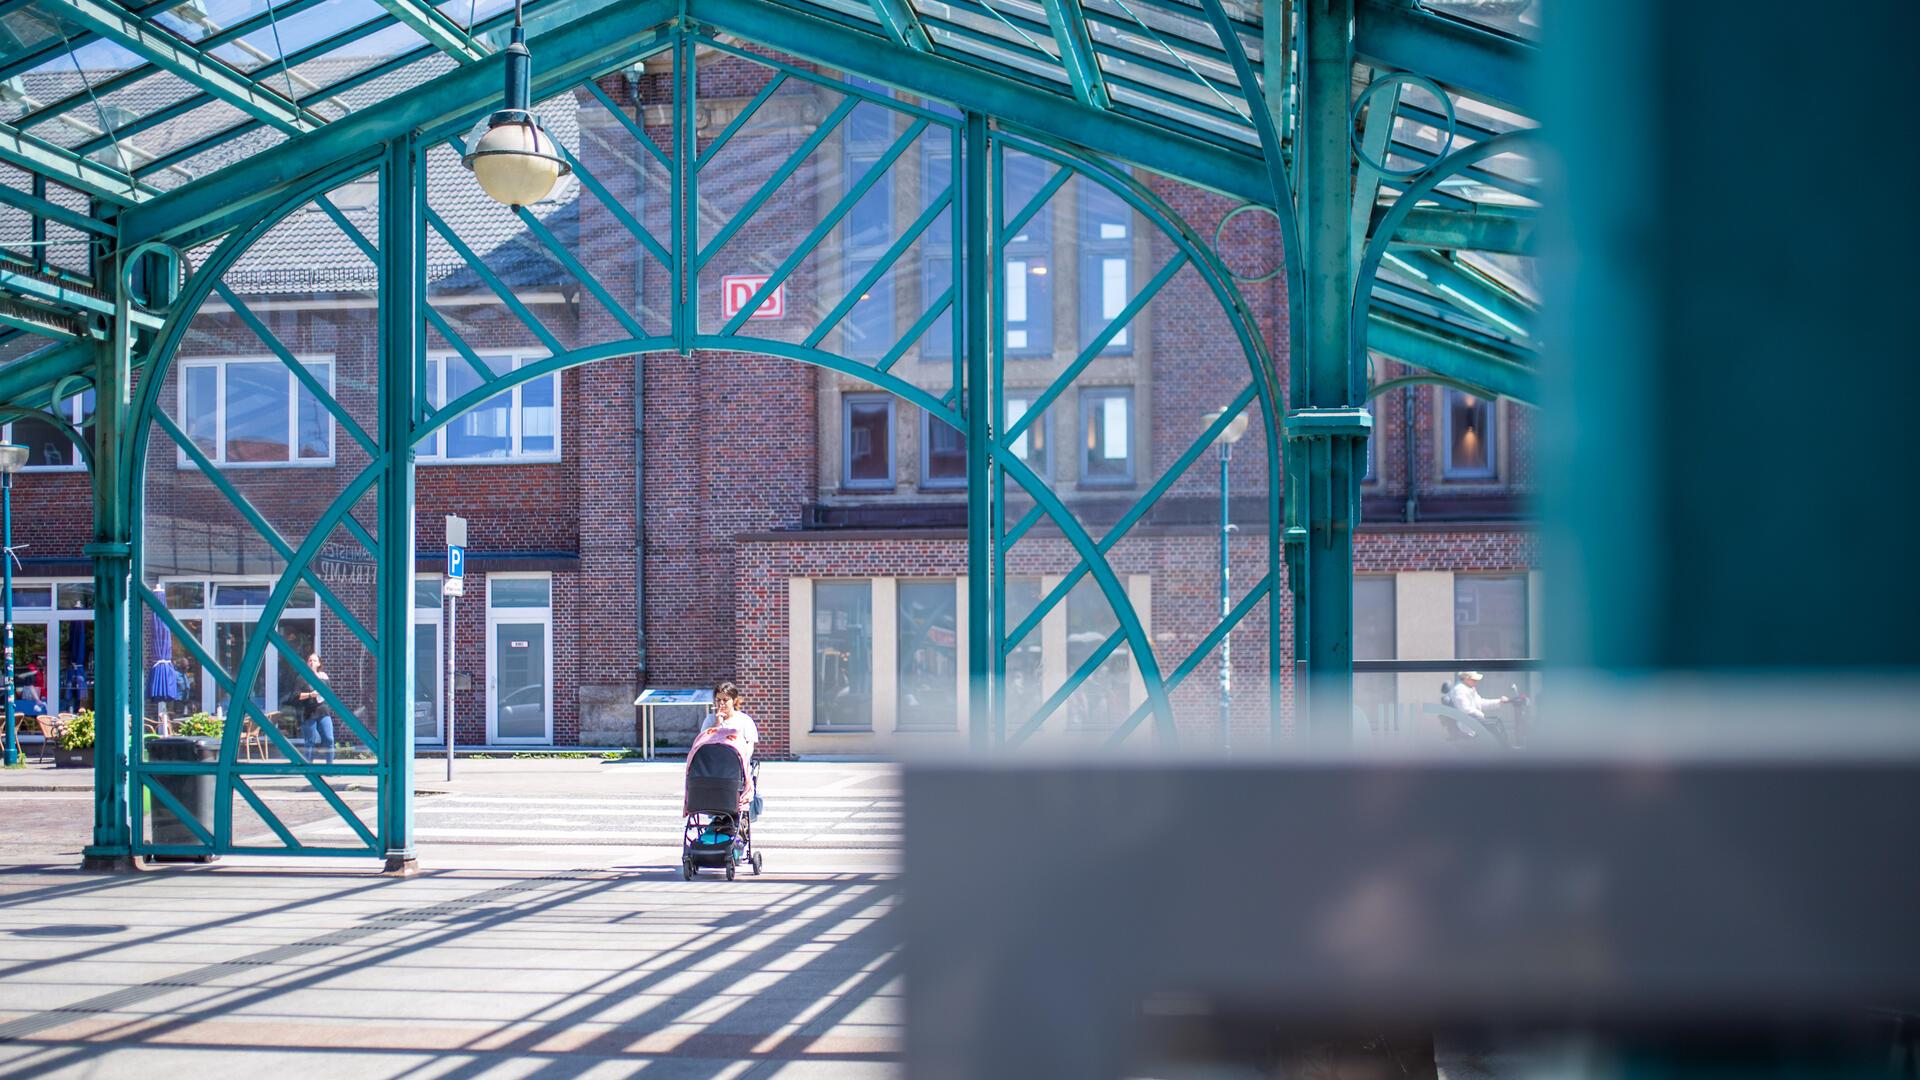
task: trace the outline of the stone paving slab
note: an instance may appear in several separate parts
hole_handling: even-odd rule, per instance
[[[896,1075],[901,1010],[892,875],[886,870],[844,870],[834,852],[796,854],[786,875],[682,882],[669,862],[556,870],[497,866],[500,849],[460,848],[445,852],[446,867],[403,881],[354,872],[249,866],[176,867],[119,877],[91,877],[57,865],[0,864],[0,1076],[264,1076],[393,1077],[684,1076],[878,1077]]]
[[[457,762],[455,783],[418,783],[420,877],[381,878],[374,863],[231,857],[211,866],[169,866],[123,876],[82,875],[75,868],[91,819],[91,774],[83,770],[17,769],[0,776],[0,1077],[360,1077],[812,1077],[860,1079],[897,1075],[901,1006],[892,910],[901,818],[894,769],[872,764],[769,763],[761,775],[773,801],[759,839],[768,854],[765,877],[679,879],[679,763],[525,760]],[[299,834],[331,826],[317,813]],[[347,800],[363,814],[371,799],[355,793]]]

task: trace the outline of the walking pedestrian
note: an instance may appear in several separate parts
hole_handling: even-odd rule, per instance
[[[310,689],[299,693],[296,698],[302,715],[302,737],[305,745],[307,761],[313,763],[317,747],[325,745],[325,765],[334,764],[335,740],[332,715],[327,711],[324,699],[317,689]],[[308,665],[316,680],[330,682],[330,676],[324,671],[320,655],[315,653],[308,656]]]
[[[708,719],[707,729],[724,728],[735,730],[746,744],[747,756],[752,765],[755,778],[755,791],[750,809],[752,815],[758,818],[764,802],[759,793],[757,761],[752,756],[757,747],[758,739],[757,723],[742,708],[744,695],[733,681],[720,681],[713,691],[715,711]]]

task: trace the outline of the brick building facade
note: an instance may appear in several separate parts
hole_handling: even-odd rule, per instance
[[[589,174],[520,221],[482,198],[446,149],[429,157],[428,409],[437,410],[478,385],[477,374],[595,348],[607,355],[506,389],[420,443],[417,473],[416,736],[440,741],[447,611],[438,588],[444,513],[469,519],[468,589],[459,606],[453,706],[461,745],[632,745],[638,689],[742,681],[769,755],[884,754],[960,738],[966,727],[965,445],[939,421],[846,364],[830,369],[741,347],[622,352],[618,342],[666,334],[671,286],[624,222],[665,233],[664,184],[632,129],[670,147],[668,73],[644,69],[544,103],[542,118]],[[287,560],[263,526],[299,549],[334,499],[360,482],[377,422],[373,216],[365,185],[349,183],[281,222],[231,268],[197,315],[159,394],[147,460],[144,581],[219,664],[235,662],[258,631],[248,623]],[[1081,178],[1061,184],[1007,241],[1002,294],[1009,429],[1028,424],[1014,449],[1097,542],[1171,468],[1251,377],[1231,320],[1174,238],[1101,186]],[[702,169],[704,231],[716,241],[708,278],[769,272],[822,217],[851,202],[841,227],[785,281],[782,318],[748,320],[739,332],[881,366],[938,400],[953,389],[952,315],[931,317],[949,276],[951,210],[933,211],[953,164],[944,128],[868,104],[841,111],[838,94],[792,79],[736,125],[773,69],[719,53],[702,59],[699,147],[732,138]],[[1539,635],[1535,538],[1524,518],[1532,451],[1529,409],[1428,386],[1390,393],[1378,402],[1356,559],[1357,656],[1434,659],[1529,655]],[[1193,460],[1107,554],[1164,672],[1175,671],[1218,621],[1219,471],[1213,449]],[[1085,578],[1008,650],[1008,731],[1105,737],[1140,710],[1145,696],[1127,643],[1095,663],[1118,620]],[[364,533],[376,522],[369,488],[314,546],[314,582],[295,589],[272,648],[322,653],[333,692],[355,712],[371,702],[374,594]],[[1233,633],[1233,739],[1260,740],[1268,730],[1269,619],[1291,626],[1283,567],[1267,567],[1267,436],[1257,419],[1233,452],[1233,597],[1272,574],[1281,585]],[[89,507],[85,478],[41,448],[14,496],[29,586],[83,584]],[[1079,558],[1058,528],[1033,526],[1007,551],[1009,631],[1073,571]],[[1218,655],[1203,658],[1171,694],[1181,734],[1202,742],[1220,736]],[[91,662],[74,629],[85,611],[49,587],[43,645],[27,629],[22,650],[57,672]],[[1212,238],[1232,203],[1159,177],[1138,178],[1199,237]],[[1285,290],[1275,278],[1240,287],[1285,383]],[[1053,171],[1041,157],[1006,151],[1003,222],[1041,193]],[[1276,239],[1244,214],[1220,238],[1228,266],[1271,267]],[[1361,684],[1363,708],[1432,698],[1426,677],[1384,675]],[[730,239],[724,222],[809,138],[816,148]],[[305,678],[278,660],[252,691],[271,709],[286,705]],[[868,282],[877,255],[928,214],[934,221],[891,270]],[[724,329],[723,290],[704,288],[697,316],[703,334]],[[226,694],[201,678],[174,712],[223,708]],[[1016,523],[1033,503],[1012,486],[1005,514]],[[1093,674],[1061,702],[1054,692],[1081,666]],[[1146,289],[1159,290],[1117,329],[1113,318]],[[49,444],[48,432],[20,422],[15,439]],[[825,333],[807,333],[836,304],[846,311]],[[191,674],[198,657],[177,641],[172,656]],[[1023,414],[1071,374],[1042,414]],[[258,511],[252,522],[222,487]],[[1402,373],[1380,358],[1376,378]]]

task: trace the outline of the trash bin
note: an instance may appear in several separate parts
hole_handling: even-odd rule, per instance
[[[162,774],[154,774],[152,779],[193,816],[203,829],[211,832],[215,818],[216,777],[211,774]],[[218,761],[221,740],[212,737],[170,736],[147,739],[145,745],[149,762],[184,762],[209,763]],[[149,833],[155,845],[200,845],[201,841],[192,828],[159,799],[153,799]],[[209,855],[184,857],[202,861],[210,860]],[[161,857],[161,861],[180,859],[176,857]]]

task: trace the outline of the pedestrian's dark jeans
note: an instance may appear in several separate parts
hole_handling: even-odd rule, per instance
[[[330,765],[334,763],[335,742],[332,716],[323,715],[303,721],[302,734],[306,749],[306,754],[309,764],[315,760],[315,750],[318,745],[325,745],[325,764]]]

